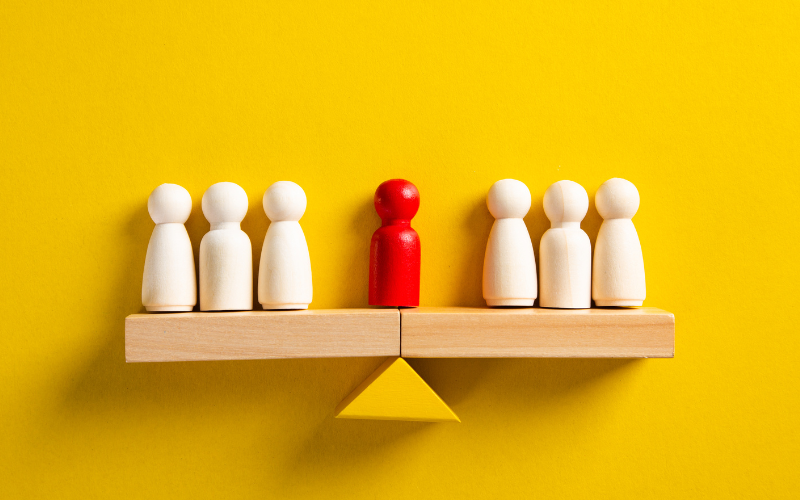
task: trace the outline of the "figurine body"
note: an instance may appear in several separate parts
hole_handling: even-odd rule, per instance
[[[630,307],[641,306],[646,296],[645,274],[642,249],[637,232],[631,220],[639,208],[640,200],[637,188],[630,182],[624,179],[612,178],[599,187],[595,197],[595,204],[598,212],[604,219],[600,227],[595,246],[592,285],[592,297],[598,307]]]
[[[202,198],[202,210],[210,225],[210,229],[201,240],[199,255],[199,275],[200,311],[229,311],[252,310],[253,306],[252,246],[248,235],[241,230],[240,224],[246,214],[248,207],[248,200],[245,191],[235,183],[221,182],[208,187]]]
[[[263,243],[258,276],[258,299],[265,310],[296,309],[307,309],[312,300],[313,293],[311,267],[309,252],[305,236],[299,222],[305,211],[307,203],[306,195],[300,186],[291,181],[278,181],[270,186],[265,193],[263,199],[264,210],[271,221]]]
[[[587,309],[591,307],[591,245],[588,235],[581,229],[580,224],[587,212],[589,204],[588,195],[583,187],[573,181],[563,180],[551,185],[545,193],[543,201],[545,213],[551,222],[551,228],[547,230],[541,238],[539,255],[540,273],[540,289],[539,306],[547,308],[578,309]]]
[[[142,301],[148,312],[168,312],[191,311],[197,301],[197,290],[193,252],[191,242],[184,224],[190,215],[192,203],[190,195],[186,189],[174,184],[162,184],[153,191],[148,200],[148,211],[156,224],[147,248],[143,278]]]
[[[523,219],[531,207],[531,195],[526,185],[520,181],[512,179],[505,179],[496,182],[490,189],[487,198],[487,207],[495,219],[487,243],[484,262],[482,288],[484,297],[489,307],[532,307],[537,296],[537,279],[535,258],[531,239]]]

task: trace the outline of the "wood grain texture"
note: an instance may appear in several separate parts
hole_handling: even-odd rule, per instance
[[[674,357],[674,317],[672,313],[653,308],[627,309],[593,309],[577,310],[532,308],[504,309],[448,307],[444,308],[401,309],[402,340],[401,351],[403,357],[452,358],[491,358],[514,357],[625,358]]]
[[[201,312],[174,314],[132,314],[125,319],[125,346],[127,362],[179,361],[298,358],[338,357],[398,356],[400,352],[400,320],[398,309],[334,309],[328,310],[284,311],[258,311],[207,313]]]

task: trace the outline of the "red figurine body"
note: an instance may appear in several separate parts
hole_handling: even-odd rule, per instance
[[[381,184],[376,191],[374,199],[375,208],[382,221],[382,225],[372,236],[370,252],[369,293],[369,305],[417,307],[419,303],[421,246],[418,234],[410,225],[410,221],[418,211],[420,198],[417,188],[410,182],[400,179],[392,179]]]

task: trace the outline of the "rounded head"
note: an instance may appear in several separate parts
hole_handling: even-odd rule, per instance
[[[639,207],[640,199],[637,188],[629,181],[619,178],[612,178],[602,184],[595,195],[595,204],[598,211],[603,219],[631,219],[636,213]]]
[[[495,219],[512,218],[524,218],[531,206],[531,195],[529,190],[525,184],[520,181],[512,179],[504,179],[494,183],[490,189],[487,196],[487,205],[490,212]]]
[[[589,204],[589,199],[586,190],[579,184],[575,182],[567,180],[562,180],[551,185],[546,191],[544,195],[543,203],[545,214],[551,222],[581,222],[585,216],[587,212]]]
[[[289,181],[279,181],[272,184],[266,191],[263,198],[263,206],[268,218],[272,221],[299,221],[306,209],[307,203],[307,198],[302,188],[296,183]]]
[[[420,195],[418,190],[415,185],[408,181],[401,179],[393,179],[384,182],[377,188],[374,198],[374,204],[377,212],[382,220],[392,219],[411,220],[416,214],[420,204]]]
[[[192,206],[192,201],[189,192],[184,188],[175,184],[162,184],[155,189],[151,194],[148,200],[148,211],[152,219],[156,224],[169,223],[185,223],[190,214]]]
[[[247,213],[248,203],[248,199],[245,192],[241,187],[234,183],[228,182],[221,182],[213,185],[207,189],[202,198],[202,208],[205,218],[212,224],[227,222],[241,222]]]

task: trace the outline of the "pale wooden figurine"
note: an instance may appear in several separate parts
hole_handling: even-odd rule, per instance
[[[156,224],[148,245],[145,261],[142,288],[142,303],[149,312],[170,312],[191,311],[197,300],[197,293],[194,258],[191,242],[184,224],[190,215],[192,204],[191,196],[185,188],[174,184],[162,184],[153,191],[148,200],[148,210],[152,219]]]
[[[310,258],[307,243],[299,221],[305,211],[307,204],[307,198],[302,188],[294,182],[280,180],[269,187],[263,196],[263,207],[271,222],[263,243],[258,276],[258,299],[265,310],[276,309],[307,309],[312,299],[312,280]]]
[[[601,185],[596,194],[595,199],[596,208],[604,220],[601,225],[595,245],[593,271],[592,296],[597,306],[641,306],[646,296],[645,275],[642,251],[637,232],[631,219],[637,212],[640,200],[638,191],[632,183],[620,178],[612,178]]]
[[[572,309],[591,308],[591,245],[587,234],[581,229],[580,224],[587,212],[589,203],[588,195],[583,187],[573,181],[563,180],[551,185],[545,193],[543,203],[545,213],[551,222],[551,228],[544,233],[540,242],[539,262],[540,284],[539,303],[541,307]]]
[[[505,179],[496,182],[490,189],[487,198],[487,205],[490,212],[496,219],[492,227],[487,244],[483,272],[483,296],[489,306],[532,306],[537,296],[537,277],[532,242],[523,218],[531,207],[531,194],[526,185],[518,180]]]
[[[203,212],[210,225],[210,231],[202,238],[199,255],[200,310],[205,311],[251,310],[253,305],[253,286],[252,249],[250,239],[240,228],[240,223],[246,214],[248,206],[248,199],[244,190],[236,184],[228,182],[220,182],[209,187],[202,199]]]

